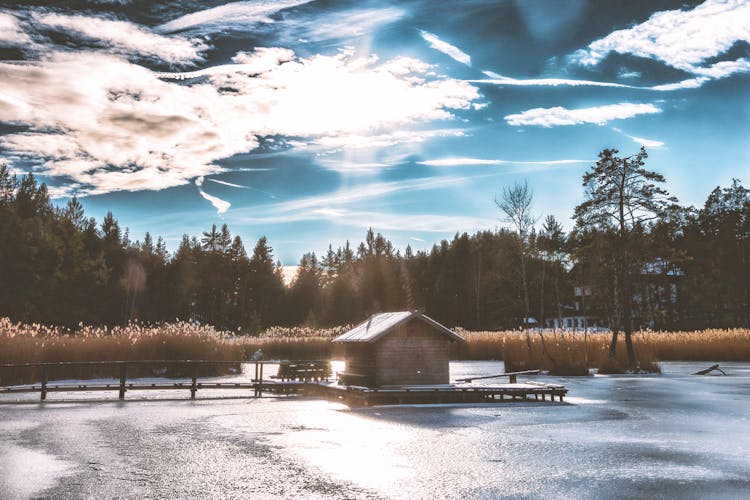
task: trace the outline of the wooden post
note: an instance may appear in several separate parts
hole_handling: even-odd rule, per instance
[[[264,366],[262,362],[261,361],[260,366],[259,375],[258,396],[262,398],[262,390],[263,376],[263,372]]]
[[[260,395],[260,378],[259,380],[260,372],[260,364],[257,360],[255,363],[255,376],[253,381],[254,383],[254,397],[259,397]]]
[[[127,362],[121,363],[120,372],[119,395],[119,400],[124,400],[126,389],[125,385],[127,376]]]
[[[42,401],[46,400],[47,390],[47,376],[46,365],[42,365],[41,370],[41,398],[40,396],[41,401]]]
[[[509,376],[509,383],[512,384],[516,384],[517,382],[517,375],[515,374],[513,374]]]
[[[191,398],[193,401],[196,397],[197,385],[196,374],[197,368],[195,364],[193,364],[192,369],[192,377],[191,390],[190,388],[191,394]]]

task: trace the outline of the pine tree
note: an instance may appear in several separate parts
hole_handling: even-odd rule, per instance
[[[634,274],[638,273],[642,264],[639,259],[638,240],[647,223],[665,215],[676,200],[658,185],[666,181],[662,175],[644,168],[647,155],[644,147],[637,154],[619,158],[617,149],[606,149],[599,153],[599,160],[583,177],[586,200],[575,208],[574,217],[579,228],[593,228],[612,233],[618,242],[615,248],[615,298],[621,310],[620,321],[614,325],[610,356],[615,355],[619,327],[624,328],[628,361],[631,368],[635,367],[635,354],[632,343],[633,319],[632,315]]]

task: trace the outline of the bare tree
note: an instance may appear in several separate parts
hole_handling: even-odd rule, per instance
[[[495,198],[496,205],[505,215],[504,221],[512,224],[517,232],[520,252],[522,289],[524,301],[524,315],[523,324],[526,331],[527,345],[530,351],[530,341],[528,331],[528,325],[530,314],[530,306],[527,273],[528,247],[528,237],[536,221],[531,211],[533,204],[533,190],[530,189],[526,180],[522,184],[516,183],[511,187],[504,187],[501,198]]]

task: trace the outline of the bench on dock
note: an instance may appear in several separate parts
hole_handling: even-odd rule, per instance
[[[327,381],[331,374],[330,365],[328,361],[281,361],[276,375],[270,378],[284,381],[297,381],[306,382],[313,381],[318,382],[323,380]]]
[[[368,378],[368,375],[350,372],[338,372],[338,380],[339,384],[344,385],[350,385],[355,386],[360,385],[364,386],[368,384],[365,383]]]

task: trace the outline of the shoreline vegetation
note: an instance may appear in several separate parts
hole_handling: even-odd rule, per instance
[[[256,350],[262,349],[267,359],[332,359],[344,357],[342,347],[331,343],[332,339],[349,328],[272,327],[257,336],[248,336],[183,322],[152,325],[133,324],[114,328],[81,326],[74,331],[37,324],[14,323],[6,318],[0,318],[0,364],[73,361],[186,360],[248,361]],[[559,331],[540,334],[538,330],[522,331],[470,331],[456,328],[467,342],[452,345],[451,360],[503,360],[506,364],[506,371],[540,369],[554,375],[588,375],[594,369],[600,373],[627,373],[628,365],[625,349],[619,347],[615,358],[609,356],[611,334]],[[708,329],[697,331],[634,331],[633,340],[637,360],[636,371],[640,373],[660,373],[658,361],[750,361],[750,329]],[[39,376],[31,370],[11,374],[6,368],[0,375],[0,385],[32,382]],[[78,378],[114,376],[88,367],[81,367],[74,375]],[[164,367],[144,367],[142,376],[166,375],[181,377],[180,373],[166,372]],[[218,375],[232,367],[213,367],[202,375]]]

